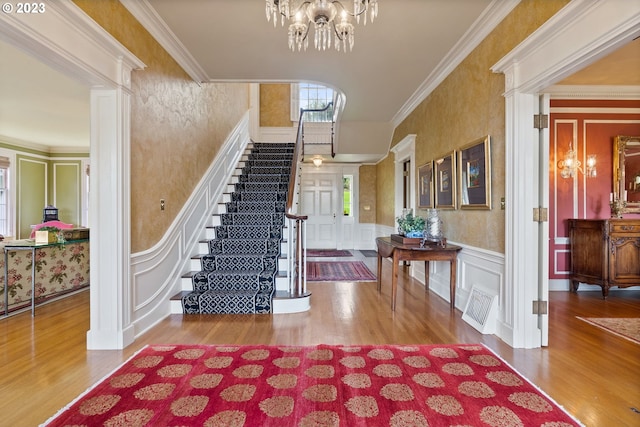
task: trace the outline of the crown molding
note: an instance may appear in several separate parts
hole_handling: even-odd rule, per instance
[[[601,85],[597,86],[581,85],[553,85],[543,91],[550,94],[552,99],[589,99],[612,100],[640,100],[640,86],[613,86]]]
[[[201,84],[210,80],[207,74],[178,38],[172,31],[147,0],[119,0],[125,7],[143,26],[196,83]]]
[[[459,64],[482,42],[505,17],[519,4],[521,0],[493,0],[469,29],[429,75],[395,115],[392,120],[394,128],[399,126],[420,103],[425,100]]]
[[[89,154],[89,146],[58,146],[54,147],[47,145],[29,141],[27,141],[4,135],[0,135],[0,145],[11,149],[44,155],[59,154]]]
[[[0,14],[0,38],[20,49],[34,56],[44,63],[72,78],[96,87],[104,86],[119,87],[130,91],[131,81],[130,75],[132,70],[145,68],[145,64],[129,51],[104,29],[95,23],[89,16],[70,0],[60,0],[46,3],[46,13],[39,14],[36,19],[28,14],[6,13]],[[73,40],[73,48],[70,47],[69,40]]]
[[[597,61],[640,35],[640,3],[623,0],[573,0],[565,6],[518,45],[491,68],[494,73],[505,73],[505,92],[517,91],[521,93],[546,93],[548,87],[560,81],[580,69]]]

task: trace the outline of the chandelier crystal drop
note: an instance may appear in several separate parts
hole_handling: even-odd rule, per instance
[[[265,10],[267,21],[273,20],[274,28],[279,21],[284,28],[285,22],[289,23],[288,34],[288,46],[293,51],[307,50],[309,33],[313,27],[314,33],[314,46],[316,50],[326,50],[333,46],[338,51],[351,51],[354,45],[355,37],[355,26],[352,21],[359,24],[362,18],[364,26],[368,21],[373,22],[378,14],[378,0],[353,0],[353,11],[350,10],[337,0],[266,0],[266,6]]]

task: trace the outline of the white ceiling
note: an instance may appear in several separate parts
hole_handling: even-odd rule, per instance
[[[354,51],[349,53],[331,51],[317,52],[310,46],[308,52],[294,53],[287,50],[287,29],[265,21],[264,0],[121,0],[198,81],[288,82],[303,80],[321,82],[346,93],[347,102],[341,122],[350,141],[339,141],[338,148],[344,161],[374,161],[386,154],[393,128],[464,55],[464,50],[469,48],[495,25],[491,20],[501,13],[506,13],[517,2],[501,0],[380,0],[380,14],[375,23],[357,27]],[[6,141],[24,142],[50,147],[54,150],[71,150],[89,145],[89,89],[58,73],[0,41],[0,137]],[[592,84],[640,85],[640,40],[611,55],[617,61],[624,61],[620,66],[595,64],[561,83],[581,85]],[[357,132],[373,128],[376,132]]]
[[[53,146],[58,150],[78,150],[87,151],[89,144],[89,89],[28,55],[0,40],[0,140],[46,150]]]

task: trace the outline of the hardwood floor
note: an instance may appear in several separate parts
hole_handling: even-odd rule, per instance
[[[311,345],[321,343],[333,344],[484,343],[587,426],[640,426],[640,346],[581,321],[576,316],[599,317],[640,317],[640,290],[611,291],[608,301],[602,300],[599,292],[552,292],[550,299],[550,347],[532,350],[512,349],[493,335],[483,336],[461,319],[461,311],[451,312],[448,303],[433,293],[425,293],[422,284],[400,273],[396,312],[390,311],[389,267],[383,271],[383,293],[378,295],[375,282],[349,283],[313,283],[308,286],[313,293],[311,311],[304,313],[276,315],[212,315],[192,316],[172,315],[122,351],[87,351],[85,339],[89,324],[89,293],[85,292],[37,308],[35,319],[27,312],[0,321],[0,341],[2,348],[0,363],[0,426],[35,426],[45,421],[93,384],[108,374],[143,346],[152,343],[203,343]]]

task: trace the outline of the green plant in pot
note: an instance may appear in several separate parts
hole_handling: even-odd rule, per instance
[[[424,232],[425,224],[425,219],[419,216],[416,216],[410,211],[401,216],[396,219],[398,224],[398,230],[399,234],[408,237],[422,237]]]

